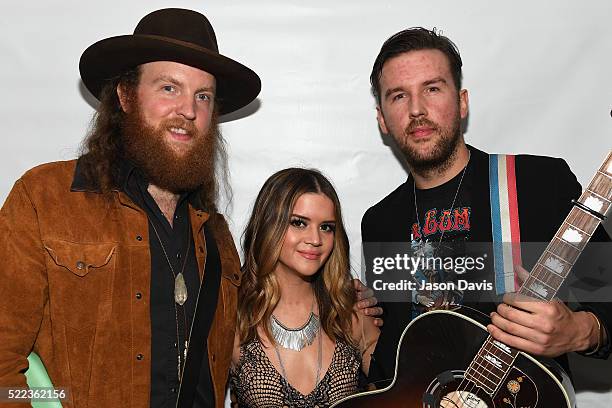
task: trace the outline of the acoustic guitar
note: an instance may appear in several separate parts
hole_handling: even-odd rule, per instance
[[[490,322],[488,316],[467,307],[459,307],[454,310],[431,310],[413,319],[403,332],[398,347],[394,379],[388,387],[348,397],[334,404],[333,408],[397,408],[402,407],[423,408],[575,408],[574,393],[568,376],[554,360],[538,359],[495,340],[486,332],[486,325]],[[543,301],[552,300],[592,235],[612,205],[612,151],[572,209],[519,290],[520,294]]]

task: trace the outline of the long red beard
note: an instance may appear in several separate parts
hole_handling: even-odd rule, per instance
[[[215,185],[215,158],[220,134],[216,115],[214,115],[207,132],[198,132],[193,123],[179,118],[165,120],[156,127],[150,126],[146,123],[139,106],[137,102],[131,104],[130,112],[126,112],[122,126],[123,148],[127,159],[131,160],[144,174],[149,182],[161,188],[178,194],[195,190],[199,188],[213,189]],[[165,133],[169,128],[174,126],[184,128],[195,138],[195,142],[189,150],[179,154],[172,149],[165,140]]]

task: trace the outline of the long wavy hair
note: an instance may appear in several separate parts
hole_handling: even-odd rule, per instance
[[[113,189],[120,188],[117,184],[118,170],[117,162],[126,157],[123,147],[122,128],[125,118],[125,113],[122,108],[116,90],[119,85],[125,90],[127,94],[135,95],[140,78],[140,67],[135,67],[108,81],[100,93],[100,103],[92,119],[88,133],[81,146],[79,161],[85,177],[91,185],[104,194],[109,194]],[[219,196],[220,184],[223,184],[223,192],[229,206],[231,202],[232,195],[229,185],[229,173],[227,163],[227,155],[224,141],[221,132],[217,132],[218,139],[214,156],[215,166],[215,176],[210,184],[200,188],[198,196],[201,206],[211,212],[217,212],[217,203]],[[217,108],[216,103],[212,125],[216,126]]]
[[[242,268],[243,276],[238,299],[238,330],[241,344],[247,343],[258,337],[257,328],[261,327],[267,338],[272,339],[270,321],[272,313],[279,301],[281,294],[274,272],[295,203],[302,194],[309,193],[325,194],[334,204],[335,220],[334,246],[329,257],[321,269],[314,276],[312,283],[318,307],[322,330],[333,340],[341,339],[352,344],[351,332],[355,294],[351,279],[349,255],[349,241],[343,223],[339,199],[330,181],[315,169],[289,168],[273,174],[264,184],[254,204],[250,219],[243,235],[244,264]]]

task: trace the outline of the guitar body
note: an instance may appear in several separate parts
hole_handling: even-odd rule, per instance
[[[552,359],[544,363],[526,354],[494,340],[486,330],[489,317],[466,306],[452,310],[433,310],[414,318],[405,329],[399,342],[393,381],[387,388],[347,397],[332,406],[339,408],[353,407],[465,408],[575,408],[575,398],[568,376]],[[612,150],[579,199],[573,201],[574,206],[517,293],[542,301],[552,300],[594,232],[612,206]]]
[[[358,407],[388,407],[433,408],[443,407],[464,408],[575,408],[574,395],[568,376],[553,360],[545,365],[525,353],[520,353],[508,373],[492,396],[487,395],[482,388],[463,378],[463,374],[489,335],[485,329],[489,317],[479,312],[465,307],[454,310],[437,310],[420,315],[407,326],[401,337],[396,360],[395,378],[389,387],[348,397],[332,406],[337,408]]]

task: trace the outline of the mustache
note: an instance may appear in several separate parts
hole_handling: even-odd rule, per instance
[[[440,130],[439,129],[438,125],[432,121],[425,118],[421,118],[411,121],[405,130],[405,134],[407,135],[411,133],[417,129],[419,127],[429,127],[435,130],[436,131]]]
[[[190,135],[195,135],[198,131],[196,127],[193,122],[184,120],[177,118],[169,119],[163,121],[159,126],[160,129],[168,129],[172,127],[182,128]]]

